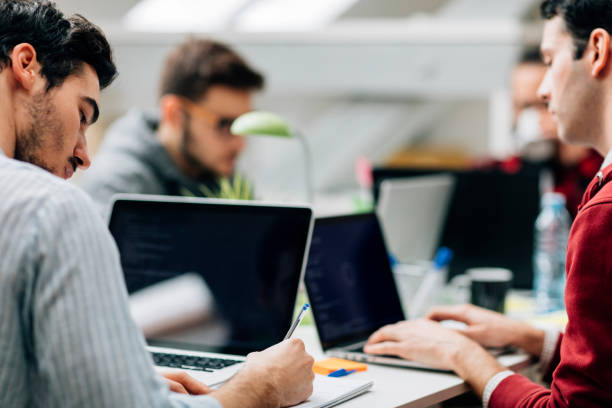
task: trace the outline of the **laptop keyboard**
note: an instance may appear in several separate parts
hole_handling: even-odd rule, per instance
[[[159,366],[194,370],[208,372],[212,372],[241,362],[243,361],[236,360],[195,356],[187,355],[180,355],[154,352],[152,355],[155,365]]]

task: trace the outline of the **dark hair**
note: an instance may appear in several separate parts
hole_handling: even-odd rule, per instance
[[[196,101],[205,95],[209,88],[214,85],[224,85],[231,88],[249,90],[258,90],[264,87],[264,76],[250,68],[240,56],[227,46],[215,41],[191,38],[180,45],[170,53],[166,59],[161,78],[160,89],[160,95],[175,94]]]
[[[110,46],[101,30],[82,16],[77,15],[67,18],[56,7],[54,3],[46,0],[0,0],[0,71],[11,64],[10,55],[14,47],[21,43],[27,43],[33,46],[42,68],[41,74],[47,81],[47,89],[61,85],[66,78],[82,69],[84,63],[89,64],[97,74],[101,90],[106,87],[115,79],[117,71],[112,59],[112,54]]]
[[[577,59],[582,58],[583,55],[593,30],[600,28],[604,29],[612,34],[612,2],[609,0],[544,0],[541,5],[541,13],[544,18],[549,19],[559,16],[564,20],[567,28],[573,39],[575,47],[575,53],[574,57]]]

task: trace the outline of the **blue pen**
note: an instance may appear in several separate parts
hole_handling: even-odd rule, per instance
[[[295,330],[299,325],[303,319],[305,315],[305,313],[309,307],[309,303],[305,303],[302,308],[298,316],[293,323],[287,333],[284,339],[285,340],[289,339]]]
[[[355,372],[356,371],[355,369],[347,371],[346,369],[342,368],[328,374],[328,377],[340,377],[348,375]]]

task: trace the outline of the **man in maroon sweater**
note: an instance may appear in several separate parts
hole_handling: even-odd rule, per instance
[[[391,354],[452,370],[468,382],[482,399],[485,407],[612,407],[612,251],[612,126],[612,3],[608,0],[544,0],[540,9],[546,20],[540,52],[548,69],[538,92],[555,117],[560,138],[566,142],[593,147],[606,158],[600,171],[588,187],[571,230],[568,246],[566,268],[567,278],[565,300],[569,321],[564,334],[542,331],[500,315],[471,306],[444,307],[432,310],[427,319],[399,323],[384,327],[372,335],[364,351],[371,353]],[[485,351],[481,346],[499,346],[515,345],[540,358],[546,372],[553,375],[550,389],[537,385],[526,378],[507,370]],[[463,331],[453,331],[440,326],[436,321],[448,319],[463,321],[468,325]]]

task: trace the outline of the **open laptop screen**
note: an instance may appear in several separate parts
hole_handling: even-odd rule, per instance
[[[345,345],[363,340],[380,327],[404,319],[380,227],[376,215],[372,213],[346,216],[316,219],[309,258],[305,278],[305,282],[323,349]]]
[[[262,205],[250,203],[230,203],[211,200],[172,198],[142,198],[138,199],[120,199],[115,202],[109,222],[109,228],[117,243],[133,313],[136,305],[137,320],[144,329],[147,339],[188,344],[190,348],[236,354],[245,354],[251,351],[263,349],[282,340],[290,325],[298,286],[306,254],[312,219],[311,209],[304,207],[289,207]]]

